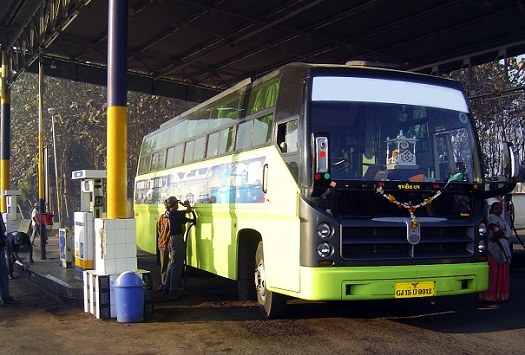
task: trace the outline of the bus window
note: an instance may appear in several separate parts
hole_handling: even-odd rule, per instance
[[[233,150],[234,144],[233,146],[234,141],[233,136],[234,138],[234,127],[229,127],[220,131],[219,136],[218,153],[219,155],[227,152],[231,152]]]
[[[418,141],[418,147],[420,152],[425,152],[429,151],[428,136],[428,131],[427,122],[421,122],[423,123],[418,123],[410,125],[408,127],[406,134],[407,137],[415,137]]]
[[[206,141],[206,137],[202,137],[195,140],[194,150],[193,155],[193,159],[194,161],[198,160],[203,159],[205,155]]]
[[[182,164],[183,158],[183,146],[184,145],[180,144],[174,147],[170,147],[167,151],[166,167],[171,167],[176,166]]]
[[[280,77],[277,77],[253,88],[252,92],[248,101],[247,116],[275,106],[280,82]]]
[[[217,104],[213,109],[211,113],[211,119],[212,119],[210,128],[214,127],[218,127],[228,123],[233,120],[237,119],[239,112],[240,95],[241,94],[237,93],[234,95],[226,98],[222,101]]]
[[[236,150],[242,150],[251,147],[252,140],[254,132],[253,133],[254,120],[249,120],[239,124],[237,131],[235,147]]]
[[[152,159],[151,166],[151,170],[156,170],[163,169],[165,166],[165,155],[166,151],[164,149],[153,154]]]
[[[151,159],[151,155],[147,154],[149,155],[144,155],[140,158],[138,170],[139,174],[146,173],[150,171]]]
[[[182,121],[178,122],[173,130],[170,130],[172,133],[171,141],[172,140],[176,142],[182,142],[188,137],[187,133],[188,127],[188,123],[187,119]]]
[[[155,136],[150,136],[150,137],[144,140],[141,148],[140,155],[138,170],[139,173],[146,173],[150,171],[151,158],[151,154],[153,150],[153,147]]]
[[[210,109],[204,109],[199,111],[192,115],[192,116],[188,121],[187,131],[185,133],[185,137],[190,137],[201,134],[201,132],[207,131],[210,123]]]
[[[191,141],[186,142],[184,154],[184,163],[187,163],[193,161],[193,155],[195,143],[193,140]]]
[[[297,142],[298,134],[298,120],[293,120],[285,123],[280,124],[278,127],[277,139],[277,143],[282,153],[290,153],[298,151],[298,140]]]
[[[168,146],[169,146],[171,142],[169,140],[169,134],[168,136],[169,131],[167,129],[166,131],[159,133],[157,137],[156,145],[156,149],[164,149]]]
[[[208,137],[208,142],[206,152],[206,156],[208,157],[212,157],[218,155],[219,142],[220,132],[213,132],[215,133],[211,133]]]
[[[273,121],[273,113],[256,119],[254,121],[253,130],[254,128],[252,146],[254,146],[265,143],[269,141],[271,137],[271,129]]]

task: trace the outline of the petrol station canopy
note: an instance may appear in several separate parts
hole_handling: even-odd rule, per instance
[[[257,77],[290,62],[331,63],[341,64],[353,60],[370,60],[394,63],[407,70],[430,73],[445,73],[456,69],[525,53],[525,3],[521,0],[426,0],[418,1],[396,0],[128,0],[128,89],[192,101],[201,101],[247,77]],[[0,49],[6,51],[9,65],[8,81],[12,84],[23,71],[36,72],[40,55],[44,65],[44,75],[103,85],[107,82],[108,0],[2,0],[0,6]]]

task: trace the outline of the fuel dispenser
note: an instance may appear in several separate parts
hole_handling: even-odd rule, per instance
[[[80,211],[74,212],[74,244],[75,248],[74,259],[75,266],[85,269],[95,269],[95,243],[94,222],[96,218],[105,218],[105,193],[104,182],[106,178],[106,170],[80,170],[72,172],[72,179],[80,180],[81,190]]]
[[[27,230],[20,229],[19,225],[22,220],[20,213],[18,213],[17,209],[18,205],[17,200],[17,196],[20,196],[20,190],[6,190],[2,192],[6,198],[6,202],[7,212],[3,216],[4,221],[6,228],[7,233],[14,231],[22,231],[27,232]]]
[[[74,245],[73,236],[68,228],[59,228],[58,232],[59,244],[60,259],[64,268],[72,267],[73,263]]]

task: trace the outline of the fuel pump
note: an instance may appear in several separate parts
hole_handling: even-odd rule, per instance
[[[72,172],[72,179],[80,180],[81,190],[80,207],[80,211],[74,212],[74,240],[75,252],[74,254],[75,266],[85,269],[95,269],[95,243],[94,222],[96,218],[105,218],[105,191],[104,184],[106,177],[106,170],[80,170]]]
[[[6,190],[2,193],[6,198],[7,212],[3,216],[6,228],[7,233],[14,231],[22,231],[24,230],[19,230],[19,225],[22,219],[20,214],[17,210],[18,205],[17,200],[17,196],[20,196],[20,190]],[[26,230],[23,232],[28,232]]]

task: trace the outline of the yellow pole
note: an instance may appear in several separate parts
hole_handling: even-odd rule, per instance
[[[43,121],[43,79],[44,73],[42,56],[40,53],[39,60],[39,75],[38,79],[39,93],[38,127],[38,179],[39,207],[39,213],[42,214],[46,212],[45,199],[44,167],[44,144]],[[47,259],[46,253],[47,233],[45,225],[41,222],[39,225],[41,260]]]
[[[38,122],[38,195],[40,206],[40,211],[41,213],[45,212],[45,194],[44,171],[44,154],[43,156],[44,148],[43,119],[43,63],[41,55],[39,61],[39,66],[38,87],[39,91]]]
[[[8,75],[7,52],[3,49],[1,53],[2,57],[1,80],[0,92],[1,120],[1,130],[0,134],[1,142],[0,179],[0,212],[3,213],[7,212],[6,199],[3,193],[6,190],[10,189],[10,90],[7,85]]]
[[[127,113],[127,107],[117,106],[110,106],[108,110],[107,143],[107,190],[108,194],[107,207],[107,218],[111,219],[122,218],[128,218],[127,213]]]
[[[128,218],[127,211],[127,91],[126,86],[127,64],[127,26],[128,6],[127,1],[109,0],[108,23],[108,106],[107,147],[107,219]]]

